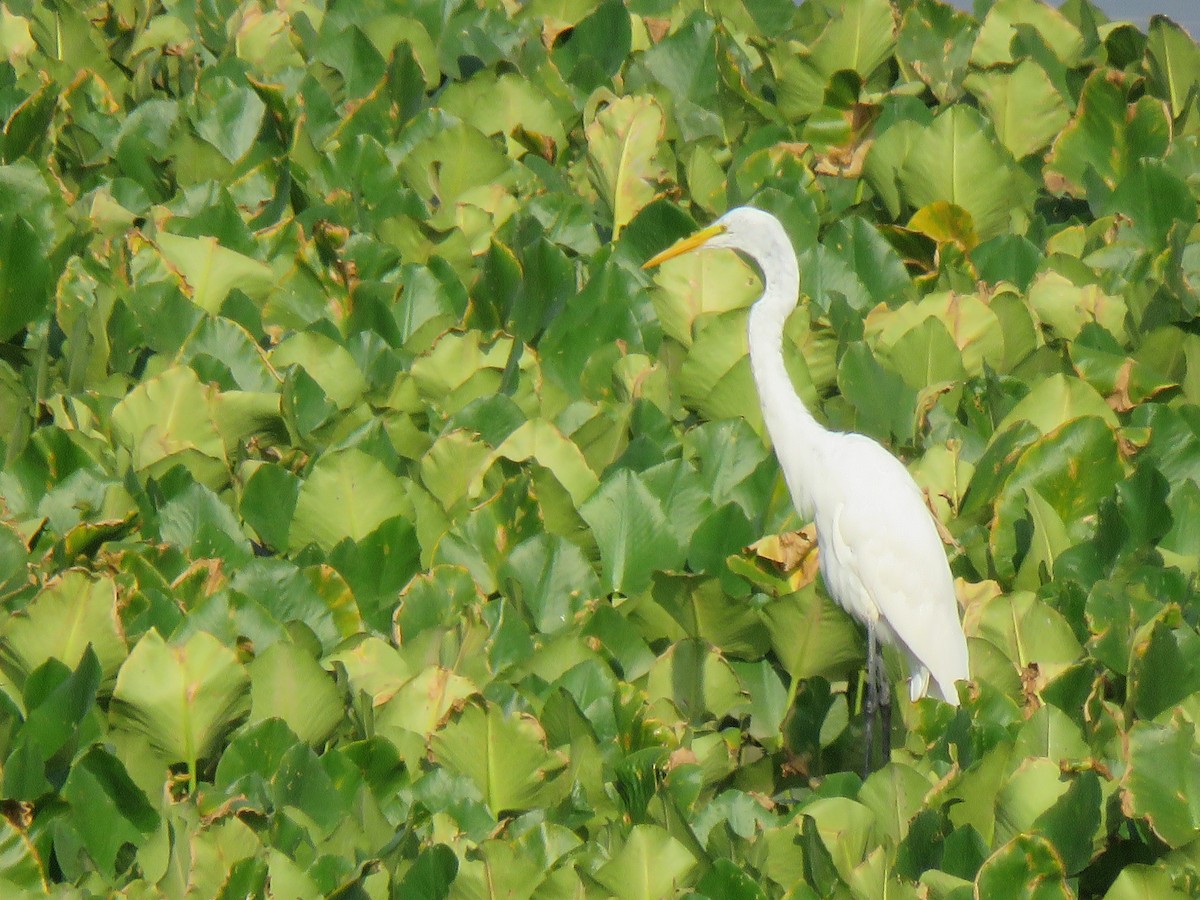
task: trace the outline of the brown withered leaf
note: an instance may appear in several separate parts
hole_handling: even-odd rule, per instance
[[[1136,405],[1132,400],[1129,393],[1130,384],[1133,367],[1133,360],[1127,358],[1120,367],[1115,378],[1113,391],[1106,398],[1107,404],[1115,411],[1121,413],[1131,411]]]
[[[814,173],[831,176],[855,178],[861,177],[866,157],[873,141],[865,140],[844,148],[832,148],[826,153],[818,156],[813,167]]]
[[[819,558],[815,526],[810,524],[798,531],[765,537],[751,545],[749,549],[760,558],[769,560],[777,564],[787,575],[789,583],[795,591],[814,581],[819,570]]]
[[[1023,713],[1027,719],[1044,704],[1040,697],[1040,692],[1045,685],[1046,680],[1040,671],[1040,667],[1037,662],[1031,662],[1020,672],[1023,698]]]

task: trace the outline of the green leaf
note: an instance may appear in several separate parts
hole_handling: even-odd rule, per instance
[[[217,314],[230,291],[236,288],[256,300],[263,300],[275,288],[276,276],[265,263],[223,246],[213,237],[185,237],[161,231],[157,237],[157,247],[168,267],[180,276],[184,293],[200,308],[210,314]]]
[[[930,787],[928,779],[913,767],[897,762],[891,762],[869,776],[858,795],[858,801],[874,813],[876,823],[894,845],[899,845],[908,832],[912,820],[921,808],[923,799]]]
[[[1133,637],[1129,660],[1129,697],[1138,716],[1147,720],[1156,718],[1195,693],[1200,693],[1200,636],[1190,627],[1180,625],[1178,610],[1169,605],[1151,622],[1139,629]]]
[[[1020,671],[1034,663],[1048,679],[1079,658],[1082,650],[1069,625],[1059,612],[1026,591],[993,598],[979,613],[978,634],[1003,651],[1012,664]]]
[[[842,357],[838,372],[838,384],[843,395],[856,409],[855,425],[858,430],[882,441],[897,441],[902,444],[910,442],[914,435],[917,407],[915,391],[909,388],[900,377],[879,364],[865,343],[857,342],[849,346]]]
[[[534,461],[549,471],[567,492],[576,509],[595,492],[600,482],[576,444],[564,436],[558,428],[546,420],[534,419],[520,425],[496,448],[493,457],[504,457],[515,462]]]
[[[620,851],[594,874],[598,882],[620,900],[648,900],[675,895],[696,863],[691,853],[665,830],[654,824],[639,824],[632,828]]]
[[[814,822],[817,832],[841,878],[846,881],[863,860],[872,837],[874,818],[870,810],[861,804],[846,797],[826,797],[818,799],[804,807],[802,814]]]
[[[234,653],[207,632],[196,632],[184,642],[170,646],[152,629],[143,636],[120,668],[110,710],[112,727],[146,737],[152,748],[170,764],[185,763],[194,787],[198,761],[210,759],[217,751],[222,737],[250,710],[249,679]]]
[[[355,601],[364,622],[378,633],[386,633],[390,630],[396,596],[420,568],[420,546],[412,524],[404,517],[398,516],[384,522],[360,542],[347,538],[336,546],[330,556],[330,562],[347,582],[353,592]]]
[[[467,705],[458,717],[435,733],[431,741],[431,748],[434,758],[453,772],[467,776],[478,788],[490,810],[496,815],[529,809],[548,799],[556,790],[555,778],[568,763],[564,756],[546,749],[544,731],[533,717],[521,714],[507,715],[493,704],[480,705],[473,703]]]
[[[967,374],[962,362],[962,355],[950,334],[940,320],[931,316],[907,332],[888,349],[886,359],[909,387],[918,391],[945,383],[965,380]]]
[[[720,45],[713,19],[703,15],[690,15],[685,22],[644,53],[643,62],[647,69],[669,94],[671,101],[670,115],[677,124],[684,141],[695,141],[705,136],[721,136],[724,126],[717,111],[721,80],[718,59]]]
[[[1013,37],[1021,26],[1030,27],[1050,48],[1059,61],[1071,68],[1079,64],[1084,48],[1083,38],[1078,29],[1059,11],[1036,0],[998,0],[988,11],[975,44],[971,60],[978,68],[986,68],[999,63],[1011,63],[1016,61],[1012,54]]]
[[[552,58],[566,80],[589,93],[604,84],[619,71],[630,51],[632,34],[629,12],[623,3],[608,0],[597,4],[592,12],[574,25],[569,41],[555,48]]]
[[[794,681],[818,675],[833,680],[858,668],[862,662],[865,644],[855,622],[830,599],[810,587],[781,597],[765,607],[764,612],[774,651]]]
[[[729,663],[704,641],[688,639],[676,643],[659,656],[649,673],[646,686],[646,692],[651,701],[666,700],[671,702],[687,720],[696,723],[710,719],[719,720],[740,714],[746,706],[746,697]]]
[[[380,461],[361,450],[352,448],[324,455],[315,464],[300,488],[288,538],[289,547],[298,551],[311,543],[330,551],[344,539],[363,540],[387,520],[411,508],[403,482]]]
[[[326,650],[361,630],[362,624],[349,586],[335,570],[327,565],[315,565],[301,569],[285,559],[256,558],[238,568],[230,580],[231,592],[215,594],[204,608],[217,611],[244,608],[246,619],[231,624],[241,630],[235,634],[253,634],[263,647],[284,634],[286,625],[293,622],[302,622]],[[221,628],[216,622],[205,624],[219,634]],[[225,606],[232,599],[236,605]]]
[[[628,595],[637,593],[649,587],[651,572],[677,568],[683,563],[684,552],[665,514],[663,503],[647,486],[643,476],[628,470],[617,470],[579,509],[580,514],[592,530],[600,550],[604,590]]]
[[[704,315],[696,320],[694,341],[679,372],[679,389],[683,403],[698,410],[708,421],[743,417],[757,430],[763,430],[761,412],[755,399],[757,395],[749,362],[744,312],[738,310],[723,314]]]
[[[110,577],[91,578],[82,571],[71,570],[45,587],[26,608],[11,615],[0,630],[0,662],[9,673],[23,679],[49,659],[54,659],[73,669],[78,666],[87,647],[91,647],[101,666],[104,680],[111,684],[127,654],[124,632],[118,613],[116,585]]]
[[[1167,870],[1149,865],[1135,863],[1123,867],[1105,896],[1105,900],[1164,900],[1185,900],[1189,895],[1180,890],[1175,889],[1171,873]]]
[[[119,854],[125,845],[140,846],[159,826],[159,815],[143,793],[130,778],[121,762],[103,747],[95,746],[74,762],[62,790],[62,795],[72,809],[68,820],[92,858],[109,879],[115,878],[119,871],[116,867]]]
[[[343,699],[331,676],[322,668],[308,651],[295,643],[279,641],[266,648],[249,666],[251,704],[248,722],[253,723],[272,718],[282,719],[297,736],[311,745],[319,747],[341,722],[344,715]]]
[[[939,200],[961,207],[969,213],[979,238],[984,241],[1008,230],[1012,216],[1022,211],[1024,191],[1013,170],[1012,158],[991,136],[981,115],[968,106],[956,105],[940,113],[929,127],[916,138],[910,148],[900,175],[901,190],[909,205],[918,209]]]
[[[183,464],[201,484],[220,486],[228,479],[225,447],[215,420],[214,399],[215,392],[203,386],[191,367],[177,366],[141,383],[113,408],[112,417],[114,436],[130,455],[135,469],[159,476],[176,464]]]
[[[238,510],[244,522],[252,528],[262,543],[274,549],[287,548],[288,536],[302,481],[280,465],[264,464],[254,469],[246,483],[240,499]]]
[[[570,627],[586,602],[599,594],[600,584],[595,572],[580,549],[562,537],[540,534],[523,542],[513,549],[505,563],[503,575],[514,587],[509,593],[522,605],[538,630],[544,634],[551,634]]]
[[[841,5],[837,15],[832,16],[811,49],[812,64],[829,79],[837,72],[848,69],[855,71],[865,81],[890,56],[895,45],[897,28],[896,13],[891,3],[886,0],[852,0]]]
[[[720,897],[729,900],[764,900],[767,896],[762,887],[751,878],[748,873],[728,859],[718,858],[697,885],[696,892],[707,897]]]
[[[423,849],[399,885],[399,893],[414,900],[446,900],[459,869],[459,862],[453,851],[446,844],[437,844],[433,846]]]
[[[869,298],[871,306],[882,303],[892,308],[915,298],[912,282],[898,253],[866,220],[859,216],[853,216],[835,223],[824,236],[823,247],[830,255],[842,259],[857,277]]]
[[[211,75],[200,80],[195,98],[192,118],[197,134],[210,143],[232,164],[246,155],[258,137],[267,106],[254,90],[247,86],[239,86],[230,79],[220,75]]]
[[[1115,186],[1139,159],[1159,158],[1165,153],[1170,140],[1171,127],[1169,117],[1161,102],[1146,96],[1131,104],[1128,97],[1129,85],[1121,78],[1109,79],[1104,71],[1098,70],[1090,75],[1084,85],[1075,114],[1070,122],[1055,141],[1047,166],[1047,176],[1060,176],[1062,189],[1079,196],[1087,196],[1088,178],[1097,176],[1109,187]]]
[[[973,73],[964,80],[965,86],[980,98],[1000,141],[1015,159],[1019,160],[1049,145],[1069,120],[1070,114],[1065,103],[1043,68],[1029,59],[1022,61],[1010,72],[995,68]]]
[[[1171,847],[1180,847],[1200,836],[1200,755],[1196,748],[1194,724],[1176,717],[1163,725],[1142,721],[1134,723],[1128,734],[1126,760],[1128,767],[1122,782],[1123,806],[1127,814],[1145,819],[1157,835]]]
[[[5,761],[3,790],[6,797],[16,800],[34,801],[51,792],[55,786],[48,781],[47,774],[60,782],[64,760],[72,759],[82,743],[95,738],[94,728],[98,713],[96,702],[101,673],[95,654],[87,647],[73,673],[57,660],[49,660],[31,674],[25,682],[22,700],[25,714],[11,752]],[[20,714],[11,704],[6,704],[8,711]]]
[[[35,157],[41,149],[44,139],[49,135],[60,96],[58,86],[52,81],[44,84],[21,102],[8,118],[4,128],[3,159],[5,163],[11,163],[23,156]]]
[[[503,185],[511,179],[512,167],[505,153],[476,127],[465,122],[457,122],[444,116],[429,136],[412,147],[399,166],[406,183],[427,202],[437,202],[444,209],[454,212],[456,202],[473,189],[494,184]]]
[[[654,273],[656,288],[651,295],[663,332],[687,348],[692,346],[697,320],[706,313],[721,313],[749,307],[762,292],[761,284],[751,269],[733,253],[707,252],[686,254],[663,263]]]
[[[1118,424],[1116,415],[1095,390],[1087,383],[1064,374],[1054,374],[1040,383],[1009,411],[996,427],[996,433],[1000,434],[1016,423],[1023,420],[1031,423],[1046,436],[1068,423],[1085,418],[1095,418],[1101,420],[1111,428],[1116,428]]]
[[[1192,37],[1176,23],[1165,16],[1153,16],[1150,23],[1147,45],[1147,56],[1152,84],[1157,95],[1166,99],[1169,103],[1172,117],[1176,119],[1183,115],[1188,103],[1196,98],[1194,92],[1200,81],[1200,50]]]
[[[1132,220],[1134,230],[1148,246],[1156,250],[1165,249],[1170,232],[1179,222],[1181,227],[1188,227],[1196,221],[1197,209],[1196,201],[1187,190],[1186,182],[1159,160],[1140,160],[1121,179],[1104,209],[1120,212]]]
[[[1063,775],[1057,763],[1045,758],[1026,759],[1005,782],[996,797],[996,841],[1007,841],[1029,831],[1043,836],[1056,847],[1058,857],[1068,874],[1077,873],[1092,856],[1094,838],[1099,838],[1101,793],[1098,778],[1092,773],[1084,773],[1074,778]]]
[[[313,331],[294,335],[277,346],[271,353],[271,364],[279,368],[298,364],[320,387],[324,394],[342,409],[346,409],[359,399],[366,389],[366,382],[354,358],[344,347],[325,335]]]
[[[43,243],[29,223],[18,215],[0,215],[0,339],[7,340],[42,314],[49,301],[54,275],[45,256]]]
[[[940,101],[954,100],[961,92],[961,81],[966,71],[978,28],[971,17],[947,4],[931,2],[920,2],[912,5],[904,14],[898,37],[896,59],[904,71],[910,71],[927,84]]]
[[[513,843],[500,840],[489,840],[481,843],[477,857],[460,863],[453,886],[454,896],[469,898],[487,898],[497,896],[521,897],[536,896],[542,892],[550,893],[555,882],[554,873],[523,849]],[[577,890],[582,890],[576,877],[572,886]],[[568,867],[563,871],[569,874],[572,870]]]
[[[35,845],[28,835],[15,827],[5,818],[0,820],[0,883],[13,889],[26,892],[30,895],[48,894],[49,886],[43,872],[42,861]]]
[[[493,74],[485,69],[466,82],[449,82],[438,101],[441,108],[472,124],[486,135],[514,135],[518,128],[547,137],[558,147],[563,147],[567,138],[563,125],[543,87],[514,73]],[[520,155],[518,143],[514,140],[509,143],[509,153],[515,156]],[[572,34],[572,47],[579,36],[579,32]]]
[[[1067,900],[1074,895],[1067,883],[1062,863],[1053,846],[1046,839],[1036,835],[1020,834],[999,848],[984,862],[974,883],[978,896],[1016,896],[1033,900]],[[1021,893],[1013,893],[1016,888]]]
[[[172,480],[168,489],[164,489],[165,499],[158,511],[158,531],[161,541],[177,546],[194,559],[219,557],[234,562],[247,562],[251,555],[250,547],[233,512],[207,487],[193,482],[176,490],[177,481]]]

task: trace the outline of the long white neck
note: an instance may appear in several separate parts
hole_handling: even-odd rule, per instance
[[[812,513],[812,498],[804,463],[815,452],[817,445],[828,433],[815,419],[795,391],[783,361],[783,334],[786,320],[798,303],[799,275],[794,255],[790,253],[774,254],[771,266],[759,265],[772,276],[767,279],[763,296],[754,304],[749,314],[748,333],[751,365],[765,422],[791,494],[805,516]]]

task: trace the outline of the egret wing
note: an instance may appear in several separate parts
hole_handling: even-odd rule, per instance
[[[854,603],[868,604],[877,615],[883,637],[893,637],[910,661],[929,669],[946,699],[954,698],[953,681],[968,678],[965,638],[962,632],[952,580],[943,546],[922,493],[902,464],[879,444],[861,435],[843,435],[828,469],[835,474],[824,483],[827,496],[818,499],[818,507],[833,506],[834,514],[824,517],[834,558],[830,563],[842,571],[825,575],[831,590],[857,594],[857,598],[837,598],[853,612]],[[920,674],[913,666],[912,676]]]

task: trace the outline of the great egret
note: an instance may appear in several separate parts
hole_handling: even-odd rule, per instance
[[[800,513],[816,522],[821,573],[830,596],[868,629],[868,722],[872,717],[876,690],[886,699],[888,691],[878,655],[878,640],[895,646],[907,663],[912,700],[931,694],[955,706],[959,701],[954,682],[968,678],[968,656],[949,566],[934,520],[921,491],[901,461],[866,435],[830,431],[817,422],[795,391],[783,362],[782,341],[785,322],[798,303],[799,272],[797,259],[785,230],[774,216],[750,206],[732,209],[714,223],[655,256],[642,266],[647,269],[692,250],[727,248],[745,253],[762,272],[764,292],[750,310],[748,328],[750,361],[764,419],[790,493]],[[867,765],[871,755],[872,725],[867,726]]]

